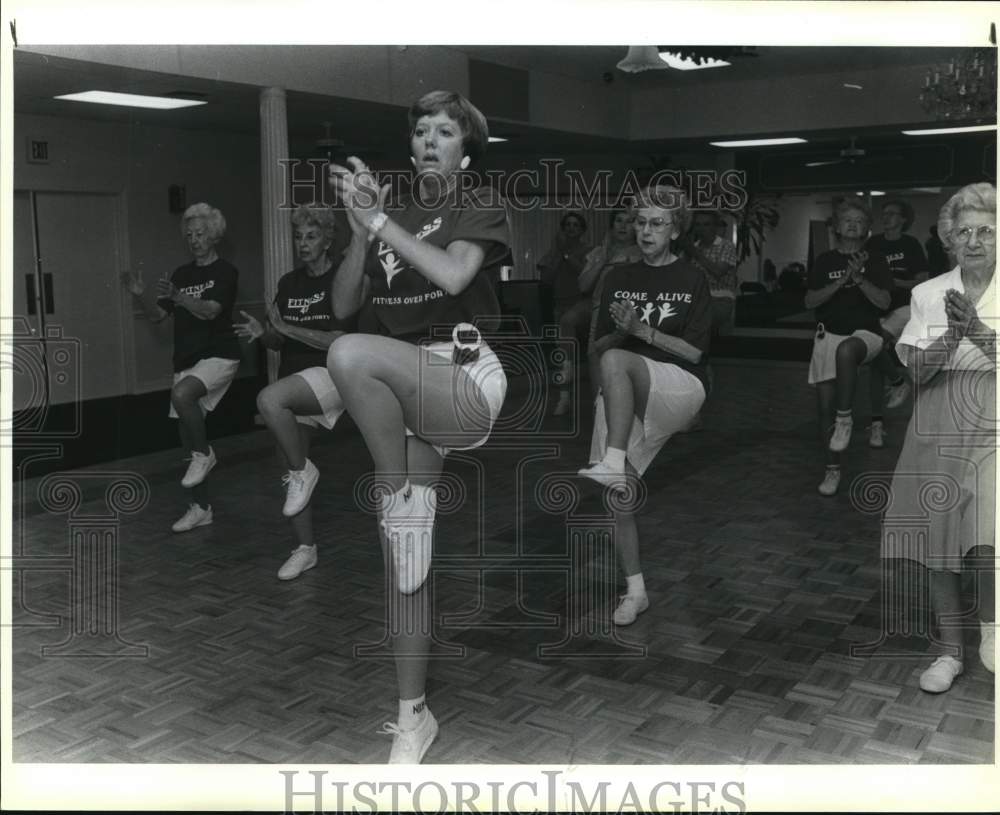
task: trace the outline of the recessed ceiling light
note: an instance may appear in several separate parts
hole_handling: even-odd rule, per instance
[[[93,90],[79,93],[61,95],[53,98],[59,99],[108,105],[157,109],[176,109],[207,104],[202,100],[197,100],[169,97],[141,95]]]
[[[904,135],[913,136],[950,134],[974,132],[992,131],[998,129],[996,124],[983,125],[959,127],[913,130],[907,130],[901,131]]]
[[[858,90],[862,90],[863,86],[859,84],[851,83],[843,83],[843,87],[849,89]]]
[[[724,67],[732,64],[723,60],[711,58],[704,58],[700,63],[690,58],[682,58],[679,54],[668,52],[659,52],[660,59],[672,68],[685,71]]]
[[[873,197],[884,196],[887,194],[883,191],[877,190],[871,190],[869,194]]]
[[[768,146],[806,143],[806,140],[798,137],[789,137],[787,138],[770,138],[728,141],[710,142],[711,146],[724,147],[735,147]]]
[[[489,136],[488,139],[489,143],[500,143],[508,141],[508,139],[504,137],[494,136]]]

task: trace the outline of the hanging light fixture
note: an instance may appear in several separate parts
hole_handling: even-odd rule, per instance
[[[920,101],[924,110],[939,120],[967,120],[983,118],[996,119],[997,59],[995,49],[968,48],[955,51],[953,56],[947,62],[936,65],[927,71],[923,88],[920,92]]]
[[[618,62],[616,68],[628,73],[637,73],[649,70],[670,70],[669,66],[660,59],[658,47],[654,46],[629,46],[625,58]]]

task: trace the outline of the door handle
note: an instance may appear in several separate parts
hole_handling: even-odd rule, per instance
[[[37,313],[37,296],[35,284],[35,274],[26,274],[25,278],[27,297],[27,315],[32,316]]]
[[[53,276],[50,272],[43,274],[43,291],[45,306],[45,313],[50,315],[54,313],[54,291]]]

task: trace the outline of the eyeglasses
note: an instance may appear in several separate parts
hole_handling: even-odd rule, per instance
[[[637,216],[634,221],[635,230],[642,231],[648,225],[652,231],[657,232],[664,231],[668,226],[672,225],[673,221],[660,218],[645,219]]]
[[[990,243],[995,242],[996,238],[994,226],[989,225],[982,225],[974,229],[971,227],[963,227],[952,232],[953,238],[959,242],[968,243],[974,233],[980,243]]]

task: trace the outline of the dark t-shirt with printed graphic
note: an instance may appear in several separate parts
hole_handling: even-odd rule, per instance
[[[896,240],[889,240],[882,234],[874,236],[867,241],[865,249],[870,255],[876,253],[884,257],[889,267],[892,279],[915,281],[919,275],[927,273],[929,267],[921,243],[911,235],[903,234]],[[911,290],[903,287],[893,286],[890,311],[910,304]]]
[[[192,262],[175,270],[170,279],[182,294],[201,300],[217,302],[222,308],[215,318],[208,320],[200,319],[183,307],[166,298],[160,298],[157,302],[166,311],[174,315],[174,346],[173,363],[175,372],[186,370],[202,359],[219,358],[239,360],[241,356],[238,342],[233,329],[232,310],[236,299],[238,272],[230,263],[220,258],[205,266],[199,266]]]
[[[337,320],[333,313],[331,298],[332,283],[336,270],[336,266],[320,276],[312,276],[304,266],[286,274],[279,280],[274,302],[283,320],[290,325],[305,329],[325,332],[340,331],[350,332],[354,330],[356,319]],[[326,366],[327,349],[318,349],[296,340],[284,336],[279,367],[279,377],[284,377],[310,367]]]
[[[880,333],[880,309],[866,297],[857,284],[852,282],[844,285],[828,300],[815,309],[815,316],[818,323],[823,323],[826,330],[839,335],[849,335],[858,330],[866,330],[876,334]],[[846,275],[851,255],[835,250],[830,250],[817,257],[807,277],[808,289],[820,290]],[[876,286],[888,292],[892,290],[892,278],[887,264],[882,254],[870,252],[863,270],[864,276]]]
[[[702,352],[701,362],[695,364],[633,336],[627,337],[621,348],[657,361],[674,364],[695,375],[708,391],[707,358],[710,342],[711,316],[711,296],[705,276],[702,271],[685,260],[678,259],[664,266],[651,266],[642,261],[610,268],[602,284],[600,308],[595,329],[595,339],[616,331],[610,311],[610,303],[624,300],[630,302],[643,323],[651,326],[660,332],[683,340]]]
[[[378,333],[416,343],[423,339],[451,339],[451,328],[461,322],[475,322],[478,318],[493,317],[501,313],[493,285],[510,244],[509,229],[503,204],[491,188],[481,188],[461,195],[457,206],[451,195],[437,207],[426,207],[409,195],[387,212],[394,222],[418,239],[445,250],[452,241],[463,240],[480,244],[486,253],[482,266],[467,287],[457,295],[450,295],[418,272],[390,246],[376,236],[366,258],[365,272],[370,281],[371,316]]]

